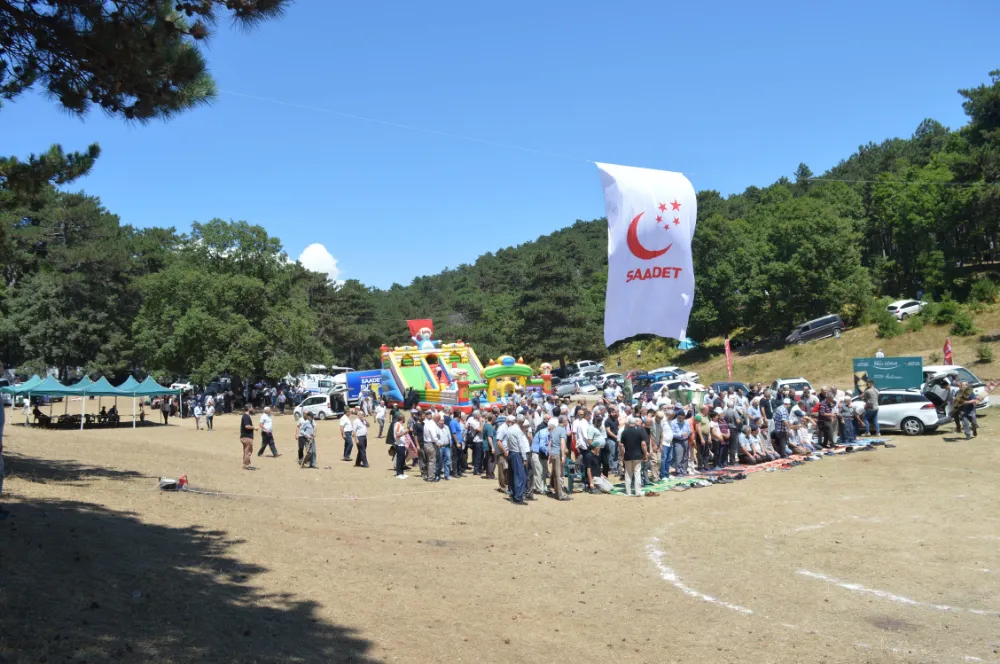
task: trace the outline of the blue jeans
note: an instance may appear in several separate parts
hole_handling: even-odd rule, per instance
[[[669,471],[673,463],[674,455],[674,449],[672,440],[667,441],[665,440],[662,445],[661,449],[660,480],[667,479],[669,476]]]
[[[439,447],[439,464],[437,470],[437,478],[440,478],[443,470],[445,479],[450,479],[451,469],[451,463],[452,451],[449,445]]]
[[[841,442],[843,444],[854,443],[856,436],[854,428],[854,422],[851,420],[845,419],[843,429],[843,434]]]
[[[878,421],[878,409],[864,410],[865,431],[867,435],[871,433],[871,428],[874,427],[876,435],[880,437],[880,427]]]
[[[520,453],[510,453],[508,459],[512,474],[513,482],[513,500],[516,502],[522,502],[526,491],[526,483],[527,479],[524,464],[524,459]]]
[[[344,460],[350,460],[353,447],[352,432],[345,432],[344,454],[343,457]]]

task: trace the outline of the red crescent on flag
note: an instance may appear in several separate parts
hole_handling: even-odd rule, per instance
[[[662,249],[654,251],[649,250],[640,243],[637,233],[637,229],[638,223],[644,212],[640,212],[634,218],[629,226],[627,234],[627,243],[630,251],[638,258],[644,260],[652,260],[666,253],[672,247],[672,243]]]

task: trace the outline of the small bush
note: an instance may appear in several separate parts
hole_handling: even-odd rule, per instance
[[[975,315],[981,314],[988,309],[988,305],[980,301],[975,300],[971,300],[967,306],[969,310]]]
[[[903,327],[899,322],[894,315],[884,309],[876,315],[875,323],[877,323],[876,336],[880,338],[891,338],[899,335],[903,333]]]
[[[960,309],[954,316],[952,320],[953,324],[951,329],[951,333],[960,336],[973,336],[977,331],[975,327],[973,316],[968,311]]]
[[[930,354],[929,359],[931,365],[937,365],[941,363],[942,357],[941,353],[935,351]]]
[[[993,349],[988,345],[984,344],[977,347],[977,361],[981,363],[992,363],[994,359]]]
[[[949,297],[945,297],[938,305],[933,318],[933,322],[941,325],[955,322],[956,317],[960,314],[961,310],[960,305]]]
[[[985,303],[990,304],[995,303],[1000,295],[1000,285],[988,277],[983,277],[978,279],[973,283],[969,293],[968,303]]]
[[[924,316],[918,315],[916,316],[912,316],[908,318],[905,324],[905,328],[907,332],[918,332],[924,329]]]

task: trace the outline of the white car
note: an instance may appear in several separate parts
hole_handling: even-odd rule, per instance
[[[700,376],[696,373],[687,371],[677,366],[666,366],[650,370],[647,374],[672,373],[677,377],[683,379],[696,383],[700,383]]]
[[[607,387],[608,383],[613,379],[617,385],[623,385],[624,381],[623,375],[619,373],[602,373],[593,378],[593,382],[600,388],[603,389]]]
[[[593,384],[589,378],[584,378],[573,381],[579,386],[578,394],[594,394],[598,393],[598,388]]]
[[[180,390],[183,392],[188,392],[193,391],[194,387],[192,383],[183,381],[172,383],[169,387],[169,389],[174,390]]]
[[[923,370],[924,385],[920,386],[922,390],[926,388],[928,382],[932,379],[947,375],[952,376],[953,380],[962,381],[967,381],[972,388],[978,401],[976,408],[980,410],[989,406],[989,392],[987,386],[974,374],[964,367],[956,365],[924,365]]]
[[[928,431],[933,431],[948,420],[945,414],[939,411],[928,397],[918,389],[886,389],[879,393],[878,421],[880,429],[897,429],[908,435],[918,435]],[[856,397],[852,402],[855,411],[864,416],[864,403],[862,397]]]
[[[913,300],[898,300],[888,305],[886,309],[900,321],[907,319],[910,316],[921,313],[928,302]]]
[[[343,415],[346,410],[342,396],[334,394],[328,394],[326,395],[316,395],[310,396],[305,399],[293,410],[293,414],[296,420],[301,419],[306,412],[311,412],[316,419],[323,420],[334,418],[338,418]]]
[[[569,372],[575,374],[588,374],[586,375],[604,373],[605,369],[604,365],[595,361],[585,360],[580,360],[568,366]]]
[[[772,390],[776,393],[781,389],[786,387],[792,390],[796,396],[800,397],[805,389],[809,389],[811,393],[815,391],[812,387],[808,380],[802,377],[797,378],[783,378],[775,379],[771,386]]]

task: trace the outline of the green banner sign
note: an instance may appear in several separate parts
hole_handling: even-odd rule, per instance
[[[868,381],[873,382],[878,389],[894,389],[919,388],[923,382],[923,361],[921,357],[891,357],[873,358],[855,358],[853,361],[855,390],[859,393],[864,390]]]

